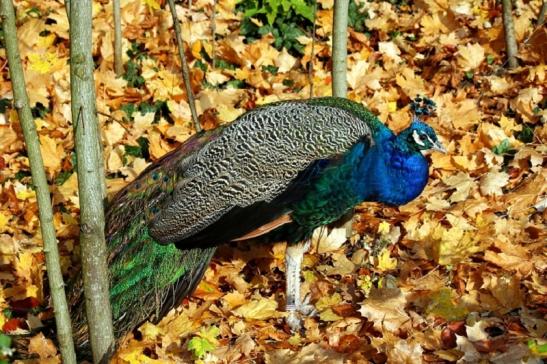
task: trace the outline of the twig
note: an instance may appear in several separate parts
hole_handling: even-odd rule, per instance
[[[69,21],[70,24],[70,0],[64,0],[65,6],[67,17]]]
[[[71,104],[74,129],[75,148],[77,157],[77,170],[80,205],[80,238],[82,269],[88,328],[94,363],[106,363],[114,348],[114,339],[111,309],[109,299],[109,277],[106,259],[106,247],[104,231],[105,220],[103,202],[106,196],[102,150],[95,104],[96,100],[94,79],[93,75],[94,65],[92,57],[92,0],[71,0],[70,53]]]
[[[515,33],[512,14],[512,5],[511,0],[502,0],[503,14],[503,21],[505,36],[506,48],[508,64],[509,68],[514,68],[518,67],[518,62],[516,56],[518,52],[518,46],[517,46]]]
[[[316,34],[317,0],[314,0],[313,18],[312,37],[311,52],[310,59],[308,67],[308,80],[310,88],[309,95],[310,100],[313,96],[314,81],[313,78],[313,64],[314,56],[315,40]]]
[[[215,34],[216,32],[216,10],[217,0],[213,0],[212,10],[211,17],[211,25],[212,41],[211,46],[212,44],[212,66],[213,70],[215,69],[216,59],[216,38]]]
[[[336,97],[346,97],[347,93],[347,81],[346,77],[347,67],[346,61],[347,57],[347,37],[348,15],[349,0],[335,0],[334,9],[332,56],[333,63],[332,76],[332,94]]]
[[[113,8],[114,30],[114,69],[117,77],[121,77],[124,71],[122,57],[122,41],[121,18],[121,11],[120,0],[113,0],[112,4]]]
[[[33,184],[35,188],[37,201],[39,209],[39,216],[48,276],[55,317],[59,347],[64,363],[77,363],[72,335],[72,329],[67,301],[65,293],[59,254],[53,221],[53,214],[49,189],[40,148],[40,144],[29,103],[28,95],[25,88],[25,80],[17,42],[15,12],[11,0],[1,0],[0,17],[1,17],[6,51],[9,65],[9,71],[13,89],[14,103],[23,132],[30,164]]]
[[[198,133],[202,131],[202,130],[197,114],[195,106],[195,101],[191,86],[189,73],[189,69],[186,58],[184,52],[184,46],[179,22],[177,17],[175,5],[173,0],[167,0],[171,11],[178,48],[179,57],[182,65],[182,75],[187,95],[192,118],[195,128]]]

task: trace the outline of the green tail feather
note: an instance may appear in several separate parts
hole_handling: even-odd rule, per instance
[[[181,299],[192,292],[201,279],[215,251],[215,247],[195,248],[184,250],[177,249],[174,244],[164,245],[157,244],[148,234],[147,229],[139,220],[130,225],[131,235],[122,234],[123,238],[130,240],[129,246],[120,253],[110,267],[111,280],[110,297],[111,301],[115,335],[118,340],[122,338],[141,323],[147,320],[156,323],[172,308],[179,304]],[[73,304],[74,333],[79,352],[85,356],[89,351],[89,342],[82,296],[82,289],[76,289],[70,298]],[[80,279],[73,287],[82,287]],[[114,241],[110,246],[116,246]]]
[[[134,181],[121,190],[112,201],[106,213],[106,230],[110,279],[110,295],[115,335],[117,342],[146,319],[156,323],[185,296],[192,292],[201,279],[215,251],[215,247],[198,247],[182,250],[176,248],[174,244],[160,245],[149,235],[148,224],[150,212],[156,204],[169,194],[183,171],[186,161],[205,144],[219,135],[223,128],[219,128],[214,131],[197,135],[191,138],[179,148],[161,158],[148,168]],[[89,340],[85,316],[82,278],[79,274],[69,285],[69,301],[72,309],[73,332],[78,350],[82,358],[90,354]]]

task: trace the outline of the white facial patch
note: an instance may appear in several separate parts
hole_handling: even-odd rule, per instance
[[[424,145],[424,144],[421,139],[420,136],[416,130],[414,130],[412,134],[413,140],[414,138],[415,143],[423,147]]]

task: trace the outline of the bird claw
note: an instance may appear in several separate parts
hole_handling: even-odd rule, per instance
[[[303,302],[295,306],[287,307],[288,317],[287,315],[286,321],[288,325],[293,333],[298,332],[302,329],[302,317],[311,317],[316,316],[318,312],[314,306],[315,305],[309,304],[310,298],[308,294],[304,299]]]
[[[315,307],[315,306],[310,303],[311,296],[308,293],[304,298],[302,302],[297,309],[302,315],[310,317],[316,316],[318,312],[317,311]]]

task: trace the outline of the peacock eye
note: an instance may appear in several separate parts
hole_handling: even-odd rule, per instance
[[[420,140],[425,141],[427,138],[427,136],[423,134],[420,135]]]

